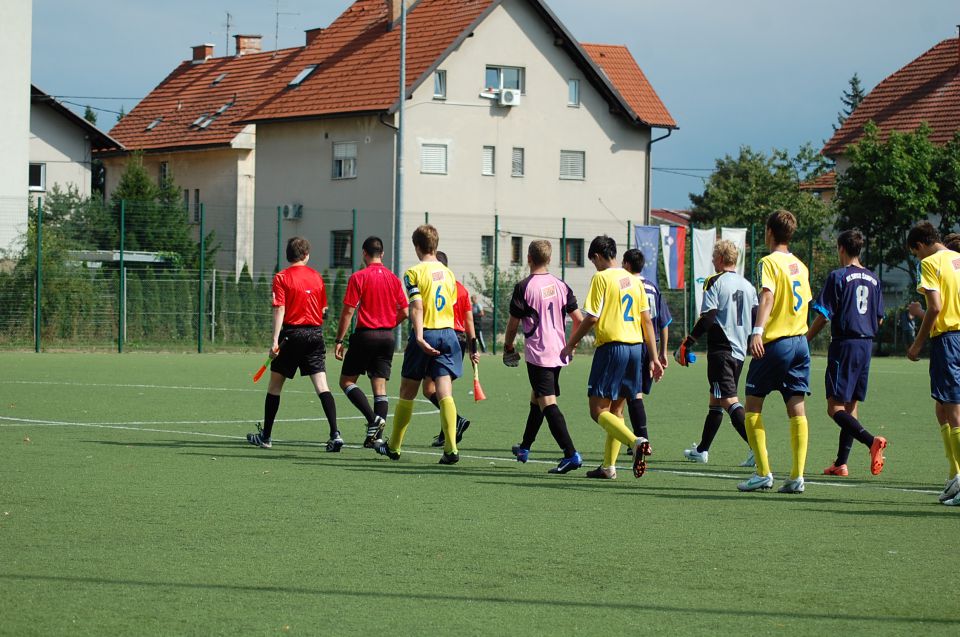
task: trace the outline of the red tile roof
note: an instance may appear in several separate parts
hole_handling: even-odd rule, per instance
[[[597,66],[599,66],[616,89],[641,121],[650,126],[669,128],[677,128],[676,123],[629,51],[625,46],[583,43],[582,47]]]
[[[664,223],[686,227],[689,227],[691,214],[689,210],[652,209],[650,211],[651,223],[658,221]]]
[[[801,183],[799,187],[800,190],[817,192],[828,191],[836,190],[836,172],[832,170],[817,177]]]
[[[847,146],[859,140],[868,121],[873,120],[884,134],[894,131],[913,131],[924,121],[933,129],[931,139],[936,143],[947,143],[960,128],[960,39],[952,38],[941,42],[884,80],[868,94],[866,98],[827,143],[821,153],[834,159],[843,154]]]
[[[201,63],[183,62],[109,132],[128,149],[187,148],[229,144],[244,127],[239,121],[249,113],[250,109],[263,101],[265,89],[275,75],[285,69],[288,62],[301,48],[249,54],[238,57],[211,58]],[[233,103],[205,128],[190,125],[202,115],[212,116],[225,105]],[[159,118],[163,119],[150,130],[146,128]],[[222,75],[223,79],[214,85],[214,81]]]

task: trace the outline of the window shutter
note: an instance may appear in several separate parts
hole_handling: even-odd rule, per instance
[[[334,160],[352,159],[357,157],[357,143],[334,143]]]
[[[491,146],[483,146],[482,167],[482,174],[490,176],[495,175],[495,147]]]
[[[524,176],[524,148],[513,148],[512,157],[512,169],[511,174],[515,177],[520,177]]]
[[[443,144],[423,144],[421,147],[421,172],[429,174],[447,174],[447,146]]]
[[[582,151],[561,151],[560,179],[575,180],[585,180],[585,153]]]

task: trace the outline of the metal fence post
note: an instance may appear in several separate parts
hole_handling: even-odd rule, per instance
[[[631,221],[629,220],[625,223],[627,223],[627,234],[626,249],[629,250],[631,249]]]
[[[118,313],[118,354],[123,352],[125,325],[125,304],[126,296],[124,270],[125,270],[124,260],[125,244],[125,223],[126,201],[121,199],[120,210],[120,230],[119,253],[119,290]]]
[[[566,263],[566,247],[567,225],[567,218],[563,216],[562,221],[561,246],[560,252],[561,254],[561,280],[565,281]]]
[[[749,263],[750,267],[749,271],[750,273],[750,281],[755,282],[755,264],[756,260],[755,251],[755,224],[751,222],[750,231],[750,261]]]
[[[430,221],[429,220],[429,211],[425,211],[424,216],[424,224],[429,225]]]
[[[277,206],[277,238],[276,259],[275,274],[281,270],[281,256],[282,234],[281,222],[282,218],[282,206]],[[251,271],[251,277],[253,274]]]
[[[199,247],[200,254],[199,269],[198,301],[197,320],[197,352],[203,354],[203,341],[204,323],[203,319],[205,306],[204,282],[205,276],[205,215],[204,204],[200,203],[200,217],[199,234],[200,238]]]
[[[353,272],[357,270],[357,233],[358,229],[357,222],[357,208],[352,208],[352,223],[351,230],[352,228],[351,241],[351,271]]]
[[[497,352],[498,307],[499,287],[499,215],[495,214],[495,224],[493,240],[493,297],[492,301],[493,309],[492,334],[492,352],[495,356]]]
[[[216,313],[216,290],[217,272],[215,267],[212,272],[211,283],[211,299],[210,322],[211,335],[210,338],[212,344],[215,343],[215,333],[216,321],[215,317]]]
[[[42,211],[43,205],[42,198],[38,196],[37,203],[36,240],[35,305],[34,327],[35,333],[35,352],[40,354],[41,348],[41,323],[42,311],[41,304],[42,282]]]

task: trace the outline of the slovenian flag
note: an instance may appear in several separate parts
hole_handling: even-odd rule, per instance
[[[667,288],[674,289],[683,288],[685,284],[685,264],[686,228],[678,226],[660,225],[661,244],[666,276]]]

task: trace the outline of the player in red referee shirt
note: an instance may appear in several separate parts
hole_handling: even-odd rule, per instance
[[[319,273],[308,267],[310,244],[305,238],[293,237],[287,243],[286,256],[291,265],[275,275],[273,282],[273,340],[269,355],[272,359],[270,380],[265,401],[263,426],[258,425],[258,432],[247,435],[248,443],[270,449],[273,424],[279,407],[281,390],[286,379],[293,379],[298,368],[302,376],[309,376],[319,397],[325,415],[329,424],[330,436],[325,449],[330,452],[339,452],[344,443],[337,428],[335,402],[328,388],[325,371],[325,348],[322,331],[323,315],[328,306],[324,283]]]
[[[469,346],[472,362],[479,362],[479,355],[477,349],[477,341],[470,298],[468,291],[458,279],[456,283],[457,297],[454,307],[454,331],[457,337],[461,352],[461,358],[464,358]],[[423,394],[433,405],[439,409],[439,402],[436,395],[436,389],[432,379],[425,378],[423,384]],[[458,413],[456,419],[456,442],[459,443],[471,422]],[[442,429],[430,445],[434,447],[443,447],[445,441]],[[448,268],[448,257],[443,251],[437,251],[437,258],[444,266]]]
[[[384,249],[381,238],[370,236],[362,244],[362,257],[366,268],[352,274],[348,281],[336,337],[335,358],[343,362],[339,383],[346,396],[367,420],[365,447],[372,448],[381,438],[388,410],[386,383],[390,377],[395,341],[394,328],[408,316],[408,304],[401,280],[381,263]],[[356,383],[364,372],[369,376],[374,397],[374,405],[372,409],[364,392]],[[349,349],[344,346],[344,338],[355,313],[357,317],[356,327],[349,341]]]

